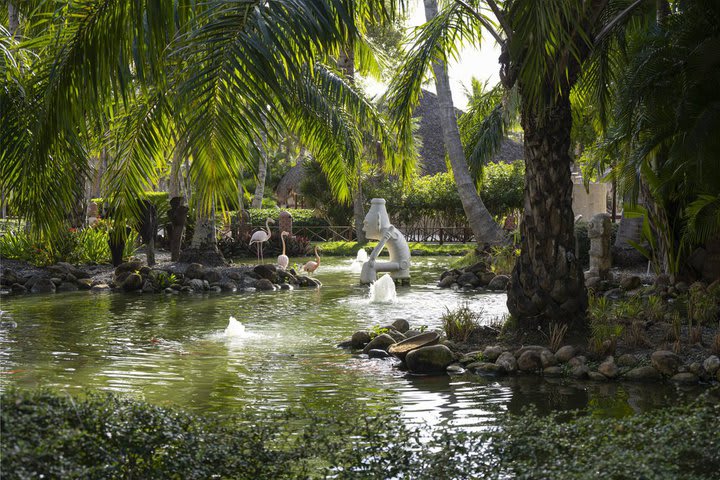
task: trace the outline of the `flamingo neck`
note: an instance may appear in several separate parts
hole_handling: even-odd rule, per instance
[[[271,232],[269,226],[269,216],[266,220],[266,227],[268,238],[269,239],[271,235]]]
[[[285,235],[281,234],[282,250],[282,255],[286,255],[286,246],[284,238],[285,238]],[[285,233],[284,231],[283,233]]]

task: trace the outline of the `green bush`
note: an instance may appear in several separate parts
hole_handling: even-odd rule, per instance
[[[459,256],[464,255],[470,250],[474,249],[477,244],[446,244],[442,245],[417,242],[409,242],[408,244],[413,256]],[[318,244],[324,256],[350,256],[355,257],[359,249],[364,248],[369,254],[377,244],[378,242],[372,241],[362,245],[354,241],[336,241],[332,242],[325,242]],[[385,248],[380,256],[387,256],[389,252]]]
[[[360,405],[348,399],[346,411],[298,409],[277,415],[247,412],[239,416],[195,415],[175,409],[163,408],[109,394],[92,394],[82,399],[47,391],[23,392],[10,390],[3,394],[0,407],[0,452],[4,477],[8,480],[38,478],[267,479],[324,478],[347,479],[393,478],[432,479],[526,479],[553,478],[629,480],[638,478],[703,480],[716,478],[720,467],[720,437],[717,433],[720,405],[702,397],[689,405],[655,410],[625,418],[600,418],[580,412],[563,412],[542,416],[530,408],[520,416],[497,410],[498,424],[472,432],[408,428],[396,412],[353,410]]]
[[[481,318],[481,312],[475,312],[469,308],[468,304],[464,304],[452,311],[446,308],[446,312],[441,317],[443,329],[448,339],[453,341],[466,342],[475,330],[480,326]]]

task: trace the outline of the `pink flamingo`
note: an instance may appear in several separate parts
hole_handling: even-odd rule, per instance
[[[281,270],[286,270],[289,263],[289,259],[286,253],[286,246],[284,237],[289,235],[289,231],[283,231],[281,234],[282,250],[282,254],[278,256],[277,260],[278,266]]]
[[[315,250],[315,261],[308,261],[303,267],[303,268],[306,272],[311,274],[315,272],[320,265],[321,261],[321,260],[318,253],[318,247],[316,246],[314,252]]]
[[[269,228],[269,222],[275,223],[269,216],[266,220],[266,231],[261,229],[253,233],[249,245],[256,243],[257,245],[256,250],[257,248],[258,261],[264,261],[263,252],[263,243],[268,241],[271,237],[271,232]]]

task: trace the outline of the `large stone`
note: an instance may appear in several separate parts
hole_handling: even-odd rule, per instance
[[[546,347],[539,345],[529,345],[522,347],[515,351],[514,354],[515,357],[518,358],[527,351],[531,350],[539,352],[546,349]]]
[[[380,349],[371,349],[368,353],[368,357],[371,358],[377,358],[379,359],[386,358],[390,357],[390,355],[387,351]]]
[[[501,346],[487,346],[482,353],[483,358],[490,362],[495,362],[500,356],[504,350]]]
[[[551,367],[557,365],[558,361],[554,354],[548,349],[540,350],[541,363],[543,368]]]
[[[220,285],[221,290],[225,292],[235,292],[237,291],[237,287],[236,283],[230,280],[223,282]]]
[[[474,273],[466,272],[458,277],[456,281],[462,286],[466,286],[468,285],[474,288],[480,285],[480,280]]]
[[[11,286],[11,291],[14,293],[18,294],[22,294],[27,293],[27,288],[23,285],[19,283],[13,283]]]
[[[543,376],[550,377],[559,377],[563,376],[563,370],[561,367],[555,366],[550,366],[548,367],[543,369]]]
[[[509,373],[514,373],[518,368],[517,360],[513,354],[509,352],[503,352],[498,358],[495,363],[500,366],[501,366]]]
[[[94,285],[93,285],[90,290],[93,293],[98,293],[109,292],[111,289],[109,285],[102,283]]]
[[[373,349],[379,349],[387,351],[390,346],[396,343],[396,342],[390,335],[386,334],[381,334],[372,339],[363,349],[363,353],[367,353]]]
[[[397,320],[393,321],[392,326],[398,331],[403,334],[410,330],[409,322],[407,320],[403,319],[395,319]]]
[[[657,381],[662,379],[662,375],[659,371],[654,368],[650,366],[644,366],[635,368],[627,372],[622,378],[626,380],[637,381]]]
[[[391,336],[396,342],[401,342],[407,338],[401,333],[396,330],[392,329],[387,330],[387,334]]]
[[[503,366],[496,364],[488,362],[477,362],[466,366],[470,370],[474,370],[476,374],[483,376],[500,376],[508,374]]]
[[[0,284],[2,285],[9,286],[18,283],[22,284],[22,283],[16,273],[7,268],[2,271],[2,275],[0,278]]]
[[[608,377],[607,377],[603,374],[599,372],[590,371],[588,374],[588,378],[591,380],[595,381],[604,382],[608,380]]]
[[[51,266],[47,268],[54,273],[60,273],[68,275],[72,275],[75,279],[84,278],[91,278],[89,273],[74,266],[66,262],[58,262],[57,264]]]
[[[262,278],[269,280],[273,282],[276,281],[277,275],[277,270],[275,265],[267,264],[262,264],[254,267],[253,272]]]
[[[627,353],[618,357],[617,364],[622,367],[633,367],[637,366],[640,361],[637,356]]]
[[[492,272],[483,272],[485,273],[478,274],[479,280],[480,278],[481,285],[486,286],[495,278],[496,274]]]
[[[75,283],[69,282],[63,282],[58,286],[56,291],[59,292],[74,292],[79,290],[78,287]]]
[[[358,349],[362,348],[370,342],[371,340],[369,332],[365,331],[356,331],[352,336],[350,342],[351,348]]]
[[[651,356],[651,363],[654,368],[664,375],[669,376],[673,376],[678,372],[678,368],[682,365],[682,361],[680,357],[671,351],[660,350],[654,352]]]
[[[207,281],[211,284],[215,284],[220,283],[222,279],[222,275],[216,269],[212,268],[207,268],[204,273],[203,279]]]
[[[671,379],[674,382],[680,384],[694,384],[699,382],[699,378],[696,374],[688,372],[683,373],[679,373],[672,376]]]
[[[143,293],[155,293],[156,291],[151,281],[147,280],[143,285],[142,289]]]
[[[142,289],[143,285],[143,279],[141,275],[137,273],[130,273],[126,278],[122,284],[122,289],[127,292],[134,291]]]
[[[577,350],[574,346],[570,345],[565,345],[557,350],[555,356],[558,361],[562,363],[566,363],[577,354]]]
[[[443,345],[433,345],[416,349],[409,352],[405,359],[408,368],[411,372],[424,374],[435,373],[444,373],[447,366],[454,362],[454,355],[450,349]]]
[[[539,370],[543,367],[542,362],[540,351],[536,350],[528,350],[521,354],[517,361],[518,369],[525,372],[533,372]]]
[[[204,281],[198,278],[193,278],[191,279],[186,281],[186,285],[191,291],[196,292],[203,292],[205,289]]]
[[[117,279],[121,274],[126,273],[130,273],[139,271],[143,266],[141,262],[137,261],[130,262],[125,262],[121,264],[115,269],[114,274]]]
[[[56,289],[55,283],[51,279],[43,278],[37,278],[32,285],[31,289],[31,293],[55,293]]]
[[[410,351],[426,346],[436,345],[439,341],[439,334],[436,332],[426,332],[419,335],[410,337],[390,347],[389,352],[402,360],[404,360],[406,356]]]
[[[438,283],[438,287],[443,288],[448,288],[452,286],[456,281],[457,277],[450,275],[441,279]]]
[[[574,367],[585,365],[587,360],[585,356],[581,355],[579,355],[572,358],[567,362],[569,366]]]
[[[465,370],[461,365],[457,364],[451,364],[446,368],[446,372],[450,375],[460,375],[466,372],[465,371]]]
[[[255,283],[255,288],[260,291],[271,291],[275,288],[273,284],[270,280],[263,278],[262,278]]]
[[[204,278],[205,268],[202,264],[198,263],[191,263],[187,268],[184,274],[186,278],[191,279],[198,279],[202,280]]]
[[[76,282],[75,282],[79,289],[85,290],[89,290],[92,286],[92,280],[89,278],[83,278],[76,280]]]
[[[494,291],[505,291],[510,280],[509,276],[505,275],[497,275],[488,283],[487,288]]]
[[[466,272],[470,272],[475,274],[484,273],[488,272],[489,266],[488,268],[488,264],[484,261],[479,261],[471,266],[466,268],[465,269]]]
[[[571,377],[575,378],[576,379],[584,379],[588,377],[590,372],[589,368],[586,365],[582,364],[584,365],[579,365],[572,368],[570,373]]]
[[[598,371],[606,377],[612,379],[618,376],[619,370],[618,366],[616,365],[612,356],[610,356],[603,362],[598,366]]]
[[[712,376],[720,370],[720,359],[717,355],[713,355],[707,358],[703,361],[703,366],[705,370],[708,374]]]
[[[641,281],[640,277],[636,276],[629,276],[623,278],[620,283],[621,288],[626,291],[633,290],[637,288],[641,285]]]

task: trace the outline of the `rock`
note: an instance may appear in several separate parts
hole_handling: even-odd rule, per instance
[[[720,369],[720,359],[717,355],[713,355],[707,358],[706,358],[702,365],[707,373],[712,376],[716,374]]]
[[[691,363],[688,369],[690,373],[692,373],[698,376],[702,375],[703,369],[702,365],[698,362],[694,362],[692,363]]]
[[[227,282],[222,282],[220,285],[221,290],[227,292],[236,292],[237,290],[237,285],[232,281],[225,281]]]
[[[518,369],[525,372],[533,372],[542,369],[542,361],[540,351],[534,350],[527,350],[519,357],[517,361]]]
[[[495,362],[500,356],[504,350],[501,346],[488,346],[483,350],[482,354],[483,358],[490,362]]]
[[[716,373],[716,380],[720,382],[720,371],[719,369]]]
[[[577,354],[577,350],[574,346],[570,345],[565,345],[557,350],[555,356],[558,361],[562,363],[566,363]]]
[[[624,277],[620,282],[620,286],[623,290],[627,291],[637,289],[641,284],[641,280],[639,276],[633,276]]]
[[[155,289],[151,281],[145,281],[142,288],[143,293],[155,293],[156,290]]]
[[[588,377],[590,380],[604,382],[608,380],[608,376],[607,378],[603,373],[597,372],[592,371],[588,373]]]
[[[620,356],[617,361],[617,364],[622,367],[633,367],[637,366],[640,361],[636,356],[632,354],[627,353]]]
[[[58,286],[56,291],[59,292],[72,292],[77,291],[79,290],[76,284],[71,282],[63,282]]]
[[[109,285],[102,283],[94,285],[93,285],[90,290],[92,293],[96,293],[109,292],[111,289]]]
[[[465,272],[468,272],[476,274],[480,273],[484,273],[488,272],[488,264],[484,261],[480,261],[476,263],[469,267],[465,268]]]
[[[168,287],[164,289],[164,293],[167,294],[175,294],[175,295],[179,294],[179,291],[180,290],[169,287]]]
[[[563,370],[561,367],[557,366],[550,366],[543,369],[543,375],[547,377],[559,377],[563,376]]]
[[[33,282],[31,289],[31,293],[55,293],[56,289],[55,283],[51,279],[43,278],[39,278]]]
[[[446,368],[446,372],[451,375],[461,375],[461,374],[465,373],[465,369],[460,365],[456,364],[451,364]]]
[[[371,358],[379,358],[379,359],[391,357],[389,356],[391,355],[384,350],[380,349],[372,349],[368,351],[368,357]]]
[[[571,377],[575,378],[576,379],[583,379],[588,377],[590,372],[589,368],[586,365],[582,364],[584,365],[579,365],[572,368],[570,373]]]
[[[699,377],[693,373],[688,372],[686,373],[680,373],[676,374],[671,377],[671,381],[681,384],[694,384],[699,382]]]
[[[404,334],[408,339],[419,335],[423,333],[418,330],[411,329],[405,332],[404,333]]]
[[[406,337],[401,333],[393,329],[388,329],[387,334],[391,336],[396,342],[400,342],[406,339]]]
[[[143,266],[141,262],[137,261],[133,261],[131,262],[125,262],[121,264],[114,270],[114,275],[117,279],[121,274],[126,273],[138,272]]]
[[[17,282],[19,283],[23,283],[27,290],[32,290],[33,285],[39,280],[44,278],[38,275],[34,275],[28,279],[24,282]]]
[[[402,360],[404,360],[407,354],[411,351],[421,347],[434,345],[438,344],[440,338],[438,332],[426,332],[419,335],[409,338],[394,345],[389,348],[389,352]]]
[[[481,285],[486,286],[495,278],[496,274],[492,272],[487,272],[483,273],[478,275],[481,283]]]
[[[568,361],[568,363],[571,367],[575,367],[583,365],[585,365],[587,360],[585,356],[579,355],[572,358]]]
[[[201,293],[206,289],[202,280],[197,278],[193,278],[186,281],[186,285],[182,289],[184,292],[186,287],[190,289],[188,291]]]
[[[18,283],[22,284],[22,283],[16,273],[11,270],[12,269],[5,268],[2,273],[2,277],[0,279],[0,284],[8,286]]]
[[[587,289],[600,290],[597,288],[602,282],[602,280],[597,276],[589,276],[591,277],[587,278],[586,277],[585,286]]]
[[[373,349],[379,349],[387,351],[390,346],[396,343],[396,342],[390,335],[386,334],[381,334],[372,339],[363,349],[363,353],[367,353]]]
[[[441,279],[438,283],[438,287],[441,288],[447,288],[451,287],[455,282],[456,284],[456,279],[457,277],[449,275]]]
[[[273,284],[270,280],[263,278],[259,280],[255,283],[255,288],[260,291],[274,291],[274,286]]]
[[[468,285],[474,288],[480,285],[480,280],[474,273],[466,272],[458,277],[456,281],[462,286],[466,286]]]
[[[622,378],[627,380],[638,381],[657,381],[662,379],[662,375],[659,371],[654,368],[650,366],[644,366],[635,368],[626,373]]]
[[[618,366],[616,365],[612,356],[610,356],[603,362],[598,366],[598,371],[606,377],[612,379],[618,376],[619,372]]]
[[[673,376],[678,372],[678,368],[682,365],[682,361],[678,355],[670,351],[662,350],[657,350],[651,356],[651,363],[654,368],[664,375],[669,376]]]
[[[496,365],[502,366],[508,373],[514,373],[518,368],[517,360],[513,354],[509,352],[503,352],[500,356],[496,361]]]
[[[659,274],[656,278],[654,282],[654,287],[657,289],[661,289],[669,287],[671,283],[669,275],[665,274]]]
[[[503,366],[494,363],[486,362],[476,362],[467,366],[468,370],[473,370],[477,374],[483,376],[502,376],[507,374],[506,370]]]
[[[539,352],[546,349],[546,347],[538,345],[529,345],[520,348],[514,352],[514,357],[518,358],[527,351],[531,350]]]
[[[361,330],[354,333],[351,338],[350,343],[351,347],[355,349],[360,349],[367,345],[371,340],[369,333]]]
[[[202,264],[198,263],[191,263],[187,268],[184,274],[186,278],[191,279],[198,279],[202,280],[204,278],[205,268]]]
[[[410,351],[407,355],[405,359],[408,368],[411,372],[424,374],[431,373],[438,373],[445,372],[446,368],[454,361],[454,356],[451,350],[443,345],[432,345],[423,347]]]
[[[506,290],[508,284],[510,280],[509,276],[505,275],[497,275],[488,283],[487,288],[490,290],[497,291],[501,291]]]
[[[63,281],[62,279],[55,277],[53,277],[49,279],[54,283],[57,288]]]
[[[541,361],[543,368],[551,367],[557,365],[558,361],[555,356],[550,350],[547,349],[540,351],[540,355]]]
[[[678,293],[683,294],[688,292],[689,290],[689,285],[685,282],[680,281],[675,284],[675,288]]]
[[[222,279],[222,275],[216,269],[212,268],[207,268],[204,273],[203,278],[203,279],[207,281],[211,284],[216,283],[220,283]]]
[[[410,327],[408,321],[404,319],[396,319],[392,324],[393,327],[398,331],[403,334],[409,331]]]
[[[487,361],[483,354],[483,352],[479,351],[472,351],[474,352],[469,352],[461,356],[460,361],[463,365],[467,365],[473,363],[481,363]]]
[[[79,289],[86,290],[87,290],[91,289],[92,285],[92,280],[89,278],[80,278],[82,279],[77,279],[76,282],[75,282]]]
[[[254,267],[253,272],[258,275],[262,279],[266,279],[275,282],[277,277],[276,269],[275,265],[267,264],[262,264]]]
[[[143,280],[141,275],[137,273],[130,273],[122,283],[121,287],[124,291],[129,292],[138,290],[143,287]]]
[[[229,279],[236,281],[240,281],[243,279],[243,275],[239,272],[237,271],[233,271],[227,274],[227,275]]]
[[[24,285],[17,283],[13,283],[11,286],[11,291],[16,294],[22,294],[27,293],[27,289]]]
[[[463,273],[461,270],[456,269],[452,269],[443,272],[440,277],[440,281],[450,276],[457,278],[459,276]]]

